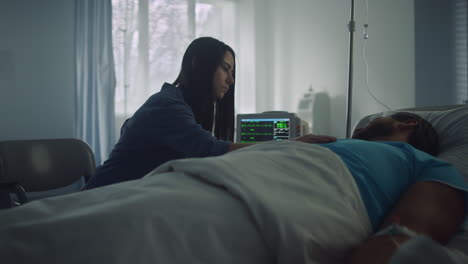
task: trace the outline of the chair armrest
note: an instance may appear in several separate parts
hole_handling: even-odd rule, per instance
[[[15,182],[2,182],[4,183],[0,183],[0,209],[8,208],[11,207],[12,203],[10,196],[10,194],[14,194],[17,196],[19,204],[23,204],[27,202],[29,202],[28,201],[25,190],[24,189],[21,185]]]

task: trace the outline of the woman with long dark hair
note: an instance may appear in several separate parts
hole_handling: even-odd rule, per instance
[[[196,120],[205,130],[214,131],[214,135],[219,139],[232,141],[234,134],[234,109],[235,67],[235,54],[232,48],[225,44],[215,39],[208,37],[204,37],[196,40],[187,48],[183,58],[181,71],[173,85],[177,86],[181,91],[187,104],[191,107]]]
[[[140,178],[166,161],[183,158],[217,156],[250,144],[232,144],[234,133],[234,103],[235,81],[235,54],[232,48],[220,41],[210,37],[203,37],[195,40],[189,45],[183,57],[181,72],[173,84],[165,83],[160,91],[149,98],[122,127],[120,139],[103,165],[98,167],[96,173],[87,184],[84,189],[88,189],[119,182]],[[300,141],[313,143],[333,140],[328,137],[310,136],[297,139]]]

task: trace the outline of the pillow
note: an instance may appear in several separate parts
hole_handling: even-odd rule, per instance
[[[355,127],[355,129],[363,127],[371,120],[378,117],[387,116],[397,112],[408,112],[416,114],[420,116],[432,124],[439,135],[440,147],[440,153],[437,157],[450,163],[459,170],[468,182],[468,106],[457,106],[457,108],[448,110],[426,110],[429,108],[424,108],[424,111],[420,111],[416,108],[405,110],[398,110],[379,113],[367,116],[360,120]]]

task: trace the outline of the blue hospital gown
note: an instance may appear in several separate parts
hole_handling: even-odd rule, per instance
[[[97,170],[84,189],[94,188],[114,183],[130,180],[139,179],[160,165],[170,160],[193,157],[205,157],[221,155],[226,153],[231,142],[216,139],[212,134],[197,123],[191,108],[185,101],[180,89],[165,82],[160,92],[153,95],[138,109],[132,117],[125,122],[120,139],[112,151],[109,159],[101,166]]]
[[[374,230],[377,230],[387,213],[394,205],[397,201],[402,193],[411,185],[419,181],[434,181],[444,183],[450,186],[461,190],[468,191],[468,187],[462,175],[450,164],[434,157],[413,147],[409,144],[401,142],[375,141],[368,141],[352,139],[345,139],[330,143],[320,145],[334,151],[344,162],[350,171],[356,182],[362,198],[367,210],[370,221]]]

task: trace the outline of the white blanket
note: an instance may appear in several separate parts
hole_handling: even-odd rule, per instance
[[[188,159],[169,162],[158,168],[142,179],[70,195],[37,201],[18,208],[0,211],[0,259],[6,263],[232,263],[341,263],[352,248],[360,244],[372,231],[355,182],[341,160],[328,149],[304,143],[285,141],[259,144],[218,157],[198,159]]]

